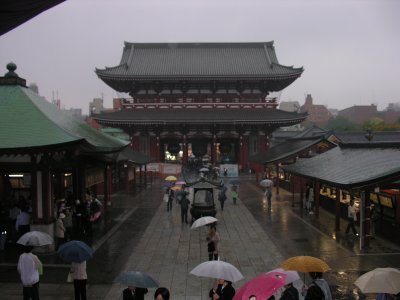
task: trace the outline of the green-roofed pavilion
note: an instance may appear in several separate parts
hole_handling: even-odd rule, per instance
[[[26,87],[26,81],[17,75],[15,64],[11,63],[7,65],[8,71],[4,77],[0,77],[0,172],[1,176],[0,185],[0,201],[5,204],[13,200],[13,197],[24,196],[31,197],[34,223],[44,225],[51,224],[55,218],[53,197],[64,197],[67,187],[72,188],[74,199],[84,199],[86,189],[100,181],[104,181],[105,189],[104,195],[106,199],[109,191],[106,173],[109,165],[115,164],[120,152],[129,145],[129,141],[124,141],[98,131],[84,123],[66,114],[40,96],[32,90]]]

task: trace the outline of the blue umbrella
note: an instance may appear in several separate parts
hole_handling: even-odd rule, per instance
[[[71,262],[80,263],[89,259],[93,256],[93,249],[86,244],[84,242],[75,240],[72,240],[60,246],[57,252],[57,253],[63,260],[67,262]]]
[[[149,275],[143,272],[131,271],[125,271],[116,277],[114,281],[115,283],[119,283],[123,284],[127,286],[131,286],[141,288],[146,288],[159,287],[159,283],[153,278]]]

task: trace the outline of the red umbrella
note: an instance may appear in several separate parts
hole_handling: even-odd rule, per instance
[[[272,272],[260,275],[252,279],[245,284],[240,288],[238,290],[235,294],[233,300],[248,300],[250,296],[254,295],[258,299],[267,299],[271,296],[276,293],[278,289],[285,285],[286,275],[282,273],[276,272]]]

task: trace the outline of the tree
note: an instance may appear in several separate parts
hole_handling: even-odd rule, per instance
[[[330,129],[336,131],[359,131],[361,128],[361,126],[357,124],[342,116],[336,116],[338,117],[334,117],[330,118],[330,119],[325,127],[326,129]]]
[[[383,119],[376,117],[374,117],[364,122],[362,127],[364,130],[379,131],[383,131],[385,128],[385,123]]]

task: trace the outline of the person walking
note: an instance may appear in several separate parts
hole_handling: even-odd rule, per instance
[[[56,239],[56,251],[65,241],[65,232],[66,230],[63,221],[64,217],[65,219],[65,215],[64,213],[60,213],[55,223],[55,232],[54,232]]]
[[[235,290],[232,285],[232,282],[230,281],[225,280],[222,286],[221,291],[221,297],[218,299],[223,300],[232,300],[235,294]]]
[[[73,227],[73,223],[72,214],[70,210],[70,209],[67,208],[64,212],[65,216],[66,217],[62,219],[65,229],[65,240],[63,241],[68,241],[72,240]]]
[[[167,209],[167,211],[172,211],[172,206],[174,195],[174,191],[170,188],[168,188],[167,192],[168,196]]]
[[[224,208],[224,204],[227,198],[226,193],[227,189],[225,185],[223,185],[218,195],[218,200],[220,203],[221,210],[222,212]]]
[[[169,300],[170,296],[170,293],[168,289],[164,287],[160,287],[156,289],[154,296],[154,300]]]
[[[87,299],[86,294],[87,274],[86,269],[86,261],[82,261],[84,262],[78,263],[72,262],[70,272],[73,280],[75,300],[85,300]]]
[[[272,206],[272,186],[267,186],[265,192],[265,196],[267,197],[268,209],[269,210],[271,210]]]
[[[130,286],[127,287],[127,288],[123,290],[123,300],[144,300],[144,296],[148,291],[148,289],[146,288],[141,288]]]
[[[41,272],[42,268],[42,264],[37,256],[31,253],[33,249],[33,246],[24,246],[24,253],[21,254],[18,261],[17,268],[18,272],[20,276],[23,287],[23,299],[26,300],[32,299],[33,300],[39,300],[39,276]]]
[[[179,203],[181,207],[181,217],[182,225],[185,221],[186,224],[188,224],[187,217],[187,215],[189,207],[190,202],[186,194],[183,194],[181,198],[180,203]]]
[[[349,220],[345,233],[348,234],[351,228],[351,231],[352,229],[354,235],[358,237],[358,233],[356,229],[355,228],[355,223],[357,220],[357,211],[355,207],[354,206],[354,199],[350,199],[349,205],[348,208],[348,222]]]
[[[217,231],[215,226],[210,226],[209,232],[206,238],[206,239],[208,243],[208,247],[209,261],[214,260],[218,260],[218,255],[219,253],[218,248],[219,250],[219,245],[220,237],[218,232]]]
[[[25,205],[22,209],[16,220],[15,227],[18,233],[18,237],[17,239],[27,232],[30,232],[30,222],[31,218],[29,213],[28,212],[29,208]]]
[[[233,185],[235,186],[232,186],[231,191],[231,195],[233,202],[234,205],[236,205],[238,197],[239,197],[238,195],[237,186]]]
[[[299,300],[299,293],[297,289],[293,286],[293,283],[289,283],[284,286],[285,288],[285,289],[282,294],[279,300]]]
[[[309,274],[313,281],[312,282],[308,288],[307,291],[306,295],[304,299],[307,300],[332,300],[332,297],[329,285],[328,284],[325,279],[322,278],[322,273],[320,272],[310,272]]]

